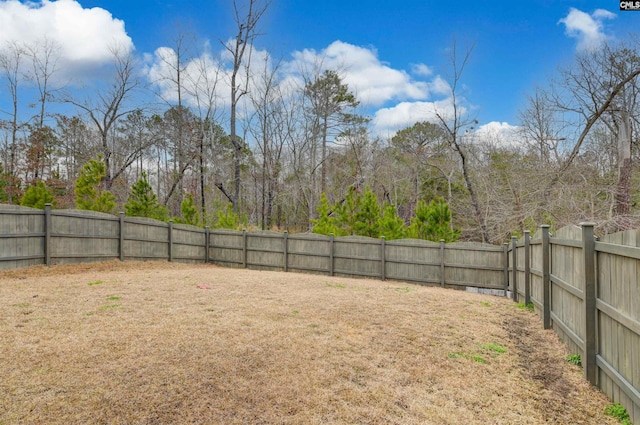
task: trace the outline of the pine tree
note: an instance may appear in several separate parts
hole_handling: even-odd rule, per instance
[[[329,235],[333,234],[336,236],[342,236],[347,233],[342,228],[337,225],[338,221],[335,216],[331,215],[330,216],[331,210],[325,193],[322,192],[320,204],[317,209],[318,215],[318,219],[312,220],[313,228],[313,233],[315,233],[329,236]]]
[[[451,221],[451,213],[448,205],[441,197],[432,201],[427,205],[424,200],[419,201],[415,211],[415,215],[411,220],[411,224],[409,227],[409,236],[413,238],[424,239],[434,241],[444,240],[446,242],[453,242],[457,240],[460,234],[459,230],[452,230],[450,225]]]
[[[358,191],[354,187],[350,187],[343,201],[335,204],[333,208],[336,218],[336,225],[340,230],[335,234],[348,235],[354,235],[355,233],[354,227],[355,223],[355,215],[358,210],[360,200]]]
[[[90,159],[83,167],[80,171],[78,179],[76,181],[75,191],[76,199],[76,208],[83,210],[88,210],[111,213],[116,204],[114,195],[110,192],[103,189],[103,180],[106,175],[106,166],[99,158],[98,160]]]
[[[238,229],[240,226],[240,219],[238,215],[234,212],[232,203],[229,203],[225,210],[217,210],[217,219],[216,227],[226,229]]]
[[[55,204],[55,200],[52,192],[46,186],[43,181],[38,181],[35,185],[29,187],[23,196],[20,202],[20,205],[33,208],[44,209],[47,203]]]
[[[128,199],[124,206],[126,215],[134,217],[144,217],[151,218],[163,221],[167,220],[169,215],[167,209],[159,204],[157,197],[147,179],[147,174],[143,171],[140,178],[132,187]]]
[[[355,235],[366,236],[376,238],[380,237],[379,223],[381,216],[381,210],[376,196],[367,185],[363,195],[357,197],[357,208],[353,216],[352,230],[353,229]]]
[[[177,221],[182,223],[196,226],[201,225],[197,213],[198,213],[196,205],[192,194],[187,194],[184,198],[181,204],[182,219]]]
[[[378,227],[379,225],[380,236],[384,236],[386,240],[401,239],[407,236],[407,227],[403,219],[397,214],[397,208],[393,205],[386,205],[383,210],[383,214],[379,221]]]

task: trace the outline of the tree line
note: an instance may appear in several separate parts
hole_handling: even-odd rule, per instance
[[[480,133],[462,82],[474,47],[459,49],[455,42],[450,50],[451,76],[446,107],[434,110],[432,121],[418,122],[388,138],[372,135],[368,119],[340,70],[319,67],[301,72],[300,80],[292,82],[273,58],[251,57],[260,21],[269,8],[268,0],[248,0],[244,3],[234,2],[236,32],[223,45],[231,59],[227,67],[212,66],[206,52],[196,52],[185,33],[174,37],[171,53],[161,57],[167,72],[149,89],[140,78],[139,63],[132,53],[113,48],[110,78],[81,95],[57,84],[55,44],[45,40],[36,45],[24,45],[17,41],[0,47],[0,84],[9,109],[0,116],[0,202],[38,206],[51,201],[59,208],[79,208],[138,215],[199,225],[317,232],[336,235],[355,234],[386,238],[415,237],[436,240],[471,240],[500,243],[544,223],[557,227],[582,221],[596,221],[602,231],[622,230],[640,224],[637,168],[639,119],[638,92],[640,56],[633,37],[576,54],[575,60],[524,99],[518,125],[510,135]],[[226,105],[219,99],[221,89],[229,95]],[[161,85],[172,94],[150,89]]]

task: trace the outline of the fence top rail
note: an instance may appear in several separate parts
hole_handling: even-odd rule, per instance
[[[260,238],[283,239],[285,235],[284,233],[273,232],[269,231],[261,231],[259,232],[249,232],[248,231],[247,236],[253,238]]]
[[[168,228],[169,224],[168,223],[153,219],[144,217],[134,217],[126,216],[122,219],[124,219],[125,223],[136,224],[146,225],[163,228]]]
[[[640,260],[640,247],[629,246],[614,244],[606,242],[601,242],[597,241],[595,244],[595,248],[596,252],[609,254],[621,256],[634,259]]]
[[[395,239],[393,240],[387,240],[385,245],[392,246],[407,246],[429,248],[436,249],[440,249],[440,243],[436,242],[418,239]]]
[[[550,240],[550,244],[553,245],[561,246],[578,248],[582,248],[582,241],[578,240],[566,239],[551,237]]]
[[[39,209],[17,205],[0,203],[0,213],[5,214],[13,214],[22,212],[29,213],[40,213],[44,214],[44,209]]]
[[[329,242],[331,237],[324,235],[312,233],[298,233],[296,234],[289,234],[288,237],[290,240],[313,241],[324,241]]]
[[[173,223],[173,229],[176,230],[187,231],[195,233],[201,233],[203,234],[207,231],[203,228],[201,228],[193,225],[177,223]]]
[[[68,217],[89,219],[93,219],[111,221],[118,221],[118,217],[105,213],[93,211],[84,210],[62,209],[51,209],[51,216],[64,217]]]
[[[473,251],[478,251],[493,252],[497,253],[504,254],[504,251],[502,246],[483,244],[466,245],[466,243],[450,243],[445,245],[445,249],[449,251],[450,250]]]
[[[20,210],[6,209],[0,208],[0,215],[45,215],[45,211],[43,210],[39,210],[35,209],[31,210]]]

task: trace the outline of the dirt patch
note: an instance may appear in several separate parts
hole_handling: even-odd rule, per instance
[[[583,412],[569,412],[568,405],[572,403],[583,403],[588,407],[590,398],[583,398],[589,389],[596,391],[582,377],[582,369],[567,363],[564,359],[568,353],[565,346],[557,344],[558,337],[550,330],[540,332],[541,321],[533,314],[520,313],[504,320],[502,324],[510,341],[514,344],[519,354],[520,372],[524,379],[530,379],[539,384],[541,390],[532,395],[532,400],[544,414],[545,423],[589,423],[597,412],[592,409],[587,409]]]
[[[584,381],[578,369],[562,360],[567,352],[554,334],[543,330],[536,316],[501,298],[401,283],[219,268],[212,266],[162,263],[112,262],[88,265],[41,267],[0,273],[0,424],[28,423],[110,423],[341,424],[464,424],[616,423],[601,413],[608,400]]]

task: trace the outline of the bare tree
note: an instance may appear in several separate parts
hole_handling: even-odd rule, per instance
[[[454,41],[451,49],[449,58],[452,72],[449,96],[451,111],[436,109],[435,116],[445,132],[447,140],[452,149],[456,152],[460,159],[463,177],[470,196],[476,221],[480,229],[480,235],[483,242],[487,242],[490,240],[484,215],[482,211],[472,178],[467,149],[465,145],[468,140],[466,136],[472,131],[478,120],[470,118],[461,104],[462,100],[459,92],[463,73],[467,65],[474,46],[467,49],[463,54],[459,55],[457,47],[457,41]]]
[[[218,63],[213,62],[210,55],[203,53],[198,59],[193,62],[193,69],[187,75],[189,79],[186,90],[195,104],[195,108],[199,118],[198,123],[198,164],[200,207],[203,224],[206,219],[206,180],[208,165],[212,151],[219,143],[223,136],[223,131],[217,123],[219,116],[219,105],[218,84],[220,80],[220,67]]]
[[[243,96],[247,94],[249,81],[248,77],[251,60],[251,55],[254,41],[258,36],[257,27],[260,20],[269,7],[271,0],[247,0],[245,7],[241,7],[238,0],[233,0],[234,21],[237,28],[237,32],[234,39],[227,43],[223,44],[232,57],[232,68],[230,78],[230,136],[234,151],[234,183],[232,199],[234,211],[238,212],[240,198],[241,176],[241,166],[244,144],[237,136],[237,110],[239,102]],[[243,65],[247,76],[243,82],[239,81],[239,74]]]
[[[131,163],[123,163],[115,171],[111,160],[113,152],[112,133],[116,130],[116,126],[121,118],[133,112],[136,108],[127,108],[126,103],[141,84],[136,75],[134,59],[131,53],[123,51],[118,48],[112,48],[111,52],[113,56],[114,77],[106,89],[98,90],[95,96],[95,100],[87,99],[83,101],[79,101],[68,95],[64,95],[64,101],[74,105],[85,112],[98,131],[101,143],[101,155],[106,167],[105,186],[108,191],[111,187],[113,182]],[[138,152],[143,151],[147,146],[138,145],[134,149]],[[135,154],[131,157],[135,160]]]
[[[25,48],[17,42],[11,42],[6,44],[0,52],[0,68],[3,72],[6,80],[11,99],[12,110],[8,114],[10,117],[9,124],[11,135],[9,143],[9,167],[8,171],[9,177],[12,181],[8,186],[8,199],[9,203],[13,203],[14,197],[17,196],[16,188],[12,180],[16,178],[17,164],[17,136],[20,125],[18,121],[19,107],[19,86],[22,81],[21,68],[21,64],[26,54]]]
[[[548,94],[552,107],[568,116],[575,118],[574,127],[581,129],[575,137],[571,137],[570,150],[559,165],[553,177],[549,180],[544,189],[543,203],[547,201],[552,191],[580,153],[585,141],[597,122],[608,114],[613,114],[619,137],[619,152],[620,156],[618,210],[622,213],[628,212],[628,201],[630,170],[630,147],[631,139],[629,122],[629,104],[628,95],[634,91],[630,88],[635,84],[640,73],[640,62],[637,51],[625,48],[619,49],[606,44],[599,49],[578,54],[574,66],[563,71],[561,80],[553,84]]]
[[[57,71],[57,63],[60,56],[60,47],[53,41],[45,37],[43,40],[27,47],[27,53],[31,60],[31,75],[38,91],[38,100],[39,108],[36,125],[39,129],[43,127],[46,114],[46,105],[57,89],[51,87],[52,79]]]

